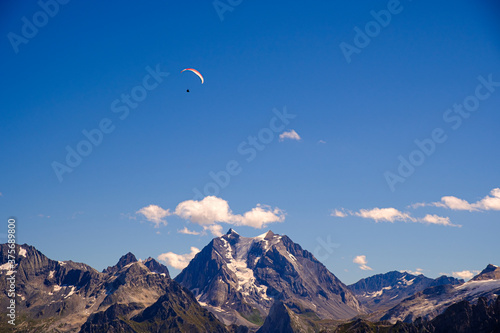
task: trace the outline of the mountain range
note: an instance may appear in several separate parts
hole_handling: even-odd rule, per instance
[[[382,310],[387,310],[398,304],[404,299],[413,295],[418,292],[430,287],[444,285],[455,285],[462,284],[464,281],[452,277],[442,276],[435,279],[428,278],[421,274],[417,275],[411,274],[407,272],[392,271],[384,274],[379,274],[360,280],[356,283],[349,286],[360,302],[364,306],[371,312],[376,312]]]
[[[115,265],[108,267],[101,272],[83,263],[51,260],[31,245],[16,245],[17,258],[16,277],[16,325],[14,331],[21,332],[229,332],[235,333],[258,332],[454,332],[457,326],[464,327],[463,332],[492,332],[496,329],[500,330],[500,268],[490,264],[483,271],[467,282],[446,275],[433,279],[420,275],[395,271],[368,277],[348,286],[343,283],[310,253],[285,235],[278,235],[270,231],[256,237],[243,237],[231,228],[226,234],[215,238],[196,255],[182,272],[172,280],[167,267],[154,259],[138,260],[131,252],[122,256]],[[8,244],[0,244],[0,287],[4,296],[0,297],[0,306],[5,310],[8,304],[6,277],[11,273],[7,262]],[[0,327],[2,332],[13,327],[2,321]]]

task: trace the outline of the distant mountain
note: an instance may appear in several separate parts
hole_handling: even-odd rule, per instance
[[[362,312],[362,308],[352,292],[309,252],[303,249],[286,236],[276,235],[271,231],[254,238],[242,237],[231,228],[227,234],[212,240],[175,279],[195,294],[199,302],[227,324],[237,323],[255,328],[262,324],[275,300],[281,300],[290,309],[297,313],[312,311],[321,318],[350,318]]]
[[[455,303],[466,301],[475,304],[481,296],[490,301],[500,295],[500,280],[496,274],[497,270],[492,268],[493,265],[489,265],[485,270],[469,281],[462,284],[456,285],[446,284],[427,288],[407,298],[386,312],[380,319],[389,321],[393,323],[397,321],[411,322],[419,317],[428,320],[432,319],[443,312],[446,308]]]
[[[392,271],[384,274],[379,274],[366,278],[360,280],[356,283],[348,286],[358,299],[362,305],[371,311],[375,311],[386,310],[396,305],[406,298],[429,287],[448,284],[453,285],[458,285],[465,281],[456,279],[452,277],[444,276],[434,279],[429,278],[422,275],[415,275],[404,272]]]
[[[332,332],[341,333],[368,333],[391,332],[422,333],[491,333],[500,332],[500,295],[488,305],[487,299],[480,297],[475,305],[472,304],[468,301],[463,301],[453,304],[444,310],[444,312],[431,320],[423,320],[420,318],[411,323],[406,323],[399,321],[393,325],[388,322],[371,322],[359,319],[339,326]]]
[[[492,279],[496,280],[500,280],[500,267],[490,264],[486,267],[486,268],[472,279],[474,281],[488,280]]]
[[[169,332],[226,332],[226,328],[211,313],[199,306],[191,292],[169,278],[168,269],[153,259],[138,262],[133,254],[129,253],[122,257],[115,266],[108,267],[104,272],[99,272],[87,265],[70,261],[56,261],[49,259],[33,247],[25,244],[16,246],[18,264],[16,268],[16,312],[17,318],[16,331],[27,332],[146,332],[163,329],[164,325],[169,324]],[[8,244],[0,244],[0,287],[4,295],[0,299],[0,306],[5,309],[8,303],[6,278],[10,272],[7,262]],[[3,320],[0,324],[0,332],[12,329]]]

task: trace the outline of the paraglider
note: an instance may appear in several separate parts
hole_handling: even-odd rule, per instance
[[[204,83],[204,79],[201,73],[195,69],[191,68],[186,68],[181,71],[181,73],[185,71],[190,71],[194,73],[201,79],[201,83],[203,84]]]

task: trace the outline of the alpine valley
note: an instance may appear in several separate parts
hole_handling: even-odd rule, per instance
[[[2,293],[0,303],[4,319],[10,302],[8,277],[15,276],[16,310],[15,327],[2,320],[0,324],[0,332],[225,332],[230,333],[265,332],[500,332],[500,267],[490,264],[480,273],[467,282],[446,275],[434,279],[405,272],[394,271],[369,277],[348,286],[343,283],[309,252],[285,235],[278,235],[270,231],[254,238],[244,237],[231,229],[225,235],[215,238],[196,255],[182,272],[172,279],[166,266],[154,259],[138,260],[131,252],[122,256],[117,263],[100,272],[83,263],[51,260],[31,245],[16,245],[17,265],[13,273],[8,262],[8,244],[0,244],[0,286]]]

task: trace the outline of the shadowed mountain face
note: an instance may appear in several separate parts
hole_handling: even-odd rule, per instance
[[[436,279],[427,278],[423,275],[414,275],[404,272],[393,271],[383,274],[375,275],[361,280],[356,283],[349,286],[360,302],[364,306],[371,311],[387,310],[396,305],[406,298],[429,287],[448,284],[453,285],[461,284],[465,281],[459,280],[452,277],[442,276]]]
[[[270,231],[260,236],[252,238],[242,237],[231,229],[227,234],[212,240],[175,279],[177,281],[197,295],[199,302],[227,323],[245,324],[251,327],[262,324],[275,300],[282,300],[289,308],[298,313],[311,309],[321,318],[350,318],[360,313],[362,310],[357,300],[348,288],[309,253],[285,236],[276,235]]]
[[[70,261],[56,261],[49,259],[33,247],[28,245],[16,245],[16,252],[19,253],[16,280],[16,310],[17,317],[16,330],[24,332],[76,332],[80,331],[85,332],[148,332],[155,327],[160,327],[155,322],[164,321],[171,325],[171,332],[225,332],[225,327],[206,310],[200,307],[191,293],[169,278],[167,268],[151,258],[143,262],[138,260],[130,253],[122,257],[115,266],[109,267],[103,273],[99,272],[87,265]],[[0,287],[6,295],[6,278],[10,273],[6,265],[8,248],[7,244],[1,244]],[[0,306],[6,307],[9,300],[7,295],[0,297]],[[11,328],[3,320],[0,324],[0,332]],[[139,321],[134,321],[132,317],[137,317]],[[154,306],[159,309],[155,313]]]
[[[312,328],[309,324],[302,321],[297,314],[296,314],[290,309],[281,301],[278,301],[273,304],[265,321],[257,333],[270,333],[274,332],[293,333],[302,333],[311,332]]]

